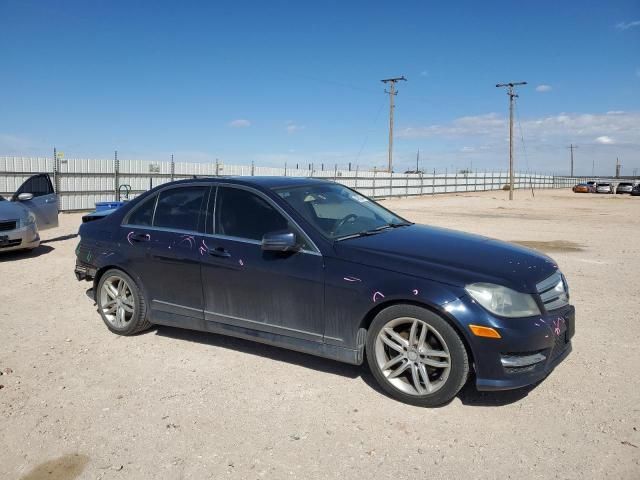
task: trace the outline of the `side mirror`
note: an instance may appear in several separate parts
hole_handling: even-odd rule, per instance
[[[18,201],[28,201],[33,199],[33,194],[31,193],[22,193],[18,195]]]
[[[299,246],[297,243],[296,236],[293,232],[287,231],[281,231],[279,232],[272,232],[264,234],[262,241],[262,250],[269,251],[281,251],[279,252],[295,251],[299,250]]]

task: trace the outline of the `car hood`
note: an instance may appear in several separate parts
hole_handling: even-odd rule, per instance
[[[19,219],[24,218],[28,216],[29,210],[25,207],[19,203],[12,202],[8,201],[0,201],[0,221],[7,220]]]
[[[404,273],[462,287],[470,283],[485,282],[499,284],[522,292],[535,293],[537,283],[553,274],[557,269],[555,262],[547,256],[530,249],[485,237],[441,228],[418,225],[385,230],[378,234],[343,240],[335,243],[335,251],[340,258],[385,269]]]

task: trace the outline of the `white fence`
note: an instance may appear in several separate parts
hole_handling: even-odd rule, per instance
[[[0,194],[6,196],[12,194],[33,173],[47,173],[51,175],[60,198],[60,211],[92,210],[97,202],[118,199],[118,187],[125,184],[131,187],[131,198],[153,187],[170,181],[198,176],[281,176],[327,178],[358,190],[365,195],[376,198],[398,196],[431,195],[445,193],[496,190],[502,189],[509,182],[508,173],[495,171],[459,173],[441,173],[407,174],[370,171],[338,170],[316,170],[234,165],[225,165],[214,163],[158,162],[133,160],[69,159],[37,158],[19,157],[0,157]],[[584,179],[531,173],[515,173],[515,189],[567,188]]]

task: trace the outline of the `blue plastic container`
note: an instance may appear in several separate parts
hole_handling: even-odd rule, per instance
[[[94,211],[98,212],[100,211],[116,209],[122,206],[125,202],[119,201],[115,201],[111,202],[95,202],[96,210]]]

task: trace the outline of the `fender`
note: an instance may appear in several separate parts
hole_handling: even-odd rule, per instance
[[[357,336],[359,329],[368,327],[374,316],[386,306],[399,303],[410,303],[424,306],[440,313],[444,311],[447,304],[452,303],[465,294],[464,289],[425,279],[330,257],[325,260],[325,342],[350,348],[357,348]]]

